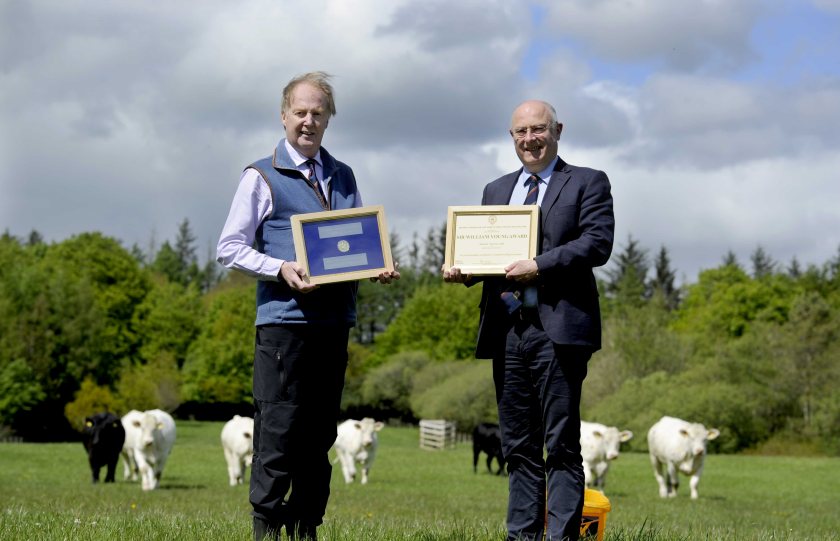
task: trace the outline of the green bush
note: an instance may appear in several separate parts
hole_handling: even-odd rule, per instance
[[[770,433],[766,421],[754,413],[757,408],[750,395],[737,386],[724,381],[693,383],[685,382],[683,377],[677,377],[675,381],[675,385],[664,392],[655,403],[656,409],[691,422],[701,422],[708,428],[718,428],[722,434],[719,438],[709,443],[709,450],[730,453],[748,448],[769,437]]]
[[[469,363],[462,361],[452,361],[440,363],[431,363],[420,370],[415,374],[412,386],[412,395],[418,395],[433,387],[438,385],[447,379],[458,375],[468,368]]]
[[[254,302],[254,281],[229,280],[217,290],[206,296],[206,311],[199,325],[199,334],[189,347],[183,370],[183,397],[185,401],[204,403],[226,402],[231,403],[251,402],[252,398],[252,387],[254,344],[254,323],[255,313]]]
[[[425,351],[435,360],[472,358],[474,352],[479,316],[478,306],[481,294],[481,286],[468,288],[455,284],[442,283],[420,287],[407,302],[397,317],[377,339],[376,348],[376,358],[381,364],[391,355],[400,351]]]
[[[65,416],[73,428],[80,432],[84,429],[85,418],[98,412],[107,411],[120,415],[124,413],[125,409],[121,400],[114,395],[109,388],[97,385],[91,378],[86,378],[82,383],[79,390],[75,394],[75,399],[65,405]]]
[[[815,406],[814,423],[819,433],[826,452],[831,455],[836,456],[840,455],[840,394],[835,392],[822,397],[817,402]]]
[[[345,382],[342,397],[341,408],[342,412],[355,412],[359,408],[363,407],[363,402],[361,396],[361,388],[364,382],[366,372],[370,369],[369,360],[371,357],[371,351],[366,347],[354,341],[350,341],[348,345],[348,365],[345,377]]]
[[[180,376],[175,358],[170,353],[160,355],[146,364],[129,367],[123,371],[117,385],[118,396],[124,405],[129,409],[141,410],[160,409],[167,411],[173,411],[181,404],[180,389]]]
[[[408,418],[412,417],[410,398],[415,375],[430,362],[429,356],[423,352],[403,352],[390,356],[386,363],[375,368],[368,373],[361,387],[361,399],[364,404],[372,408],[385,412],[389,416]]]
[[[168,352],[174,355],[179,367],[183,366],[188,347],[197,335],[200,316],[201,300],[197,287],[186,287],[157,278],[152,281],[155,285],[141,303],[136,307],[132,319],[132,326],[143,339],[139,349],[139,356],[144,360],[152,359],[164,352]]]
[[[757,413],[766,405],[762,403],[763,394],[746,392],[746,387],[719,380],[708,380],[690,372],[671,377],[663,372],[657,372],[644,378],[632,378],[627,380],[618,392],[583,412],[583,419],[631,430],[636,436],[628,445],[633,450],[647,450],[646,434],[649,428],[664,415],[676,417],[692,422],[696,422],[721,430],[721,437],[709,444],[711,451],[734,452],[751,447],[768,438],[771,433],[767,420]]]
[[[44,400],[46,394],[34,375],[32,370],[26,362],[20,359],[7,361],[0,359],[0,426],[13,424],[12,423],[19,411],[25,411]]]
[[[498,416],[491,364],[486,361],[461,361],[448,363],[444,365],[429,365],[430,370],[422,371],[410,399],[412,410],[416,418],[443,419],[455,422],[459,432],[470,432],[480,422],[497,422]],[[435,376],[439,378],[434,384]]]
[[[647,430],[664,415],[673,413],[659,411],[654,405],[658,397],[672,385],[672,378],[664,372],[656,372],[643,378],[628,378],[615,394],[603,398],[593,406],[581,411],[582,417],[586,421],[603,423],[609,426],[615,426],[622,430],[631,430],[635,437],[626,444],[629,449],[636,450],[647,450],[646,436]]]

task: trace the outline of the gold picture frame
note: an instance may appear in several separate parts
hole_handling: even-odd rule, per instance
[[[539,205],[479,205],[477,206],[448,206],[444,265],[446,269],[457,267],[465,274],[482,275],[505,275],[504,268],[517,260],[531,259],[537,255],[537,245],[539,225]]]
[[[301,214],[291,216],[291,225],[297,263],[306,271],[305,282],[317,285],[376,277],[383,272],[392,272],[394,268],[387,225],[383,205]]]

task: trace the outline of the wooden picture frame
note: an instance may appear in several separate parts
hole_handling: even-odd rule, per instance
[[[301,214],[290,217],[297,262],[306,272],[305,282],[312,284],[324,284],[376,277],[383,272],[394,270],[388,230],[383,205]]]
[[[537,246],[539,226],[539,205],[479,205],[477,206],[449,206],[448,210],[444,264],[446,269],[457,267],[465,274],[482,275],[505,275],[504,268],[518,260],[531,259],[537,255]]]

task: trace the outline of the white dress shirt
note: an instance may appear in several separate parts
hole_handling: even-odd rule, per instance
[[[529,183],[527,182],[533,173],[529,172],[527,169],[523,168],[511,195],[509,204],[518,205],[522,205],[530,189]],[[537,205],[541,205],[555,166],[560,157],[555,157],[547,168],[536,174],[540,179],[537,201]]]

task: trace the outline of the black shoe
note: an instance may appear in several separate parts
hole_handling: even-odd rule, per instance
[[[286,523],[286,532],[290,541],[317,541],[316,526],[298,522],[294,523]]]
[[[253,523],[254,541],[280,541],[280,525],[272,523],[264,519],[257,517],[253,517]]]

